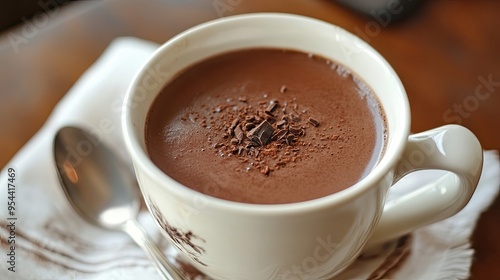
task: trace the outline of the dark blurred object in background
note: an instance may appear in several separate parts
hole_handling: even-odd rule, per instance
[[[51,10],[66,3],[75,0],[16,0],[14,1],[3,1],[0,10],[0,31],[29,20],[34,15],[38,12],[46,12]]]
[[[400,21],[413,14],[418,8],[423,1],[424,0],[334,0],[337,2],[361,14],[374,18],[384,24],[384,26]]]

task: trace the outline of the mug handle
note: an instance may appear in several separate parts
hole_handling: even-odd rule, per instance
[[[474,193],[482,171],[483,155],[481,146],[475,135],[467,128],[457,125],[446,125],[441,127],[409,136],[408,142],[402,157],[395,170],[394,183],[406,175],[417,170],[430,169],[437,169],[451,171],[438,179],[400,198],[388,201],[384,207],[383,213],[375,230],[365,246],[365,250],[408,233],[418,228],[447,218],[459,212],[468,202]]]

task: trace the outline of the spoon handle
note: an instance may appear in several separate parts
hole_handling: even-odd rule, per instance
[[[137,221],[133,220],[129,220],[124,227],[124,231],[129,234],[132,238],[140,247],[144,249],[150,259],[154,264],[160,274],[164,280],[186,280],[186,278],[181,274],[179,270],[170,263],[162,252],[158,247],[154,241],[150,238],[142,227]]]

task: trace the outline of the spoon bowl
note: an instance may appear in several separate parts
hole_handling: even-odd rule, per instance
[[[135,179],[127,168],[121,161],[117,160],[111,150],[102,143],[95,141],[94,137],[82,130],[74,127],[64,127],[56,136],[54,144],[55,159],[57,167],[64,190],[71,204],[80,215],[90,223],[112,230],[120,229],[127,221],[136,217],[139,213],[140,201],[136,186]]]
[[[137,222],[136,218],[139,213],[141,200],[136,181],[130,170],[106,145],[84,130],[76,127],[64,127],[57,132],[54,141],[54,156],[56,167],[62,187],[71,205],[86,221],[94,225],[110,230],[120,230],[128,233],[137,244],[143,248],[155,265],[163,279],[170,280],[181,280],[185,279],[177,268],[170,263],[161,251]]]

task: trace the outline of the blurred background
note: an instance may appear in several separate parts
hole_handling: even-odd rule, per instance
[[[76,0],[55,0],[51,1],[43,0],[18,0],[14,1],[4,1],[0,10],[0,30],[3,30],[31,19],[37,12],[47,11],[66,4],[69,2]]]
[[[69,2],[80,1],[102,1],[100,0],[18,0],[16,1],[4,1],[2,8],[0,11],[0,30],[3,30],[31,19],[37,12],[46,12],[51,9],[68,4]],[[366,17],[370,17],[374,13],[380,13],[380,11],[387,10],[387,6],[402,7],[402,12],[390,18],[392,23],[396,22],[412,14],[422,1],[420,0],[331,0],[339,3]],[[166,2],[188,2],[193,0],[163,0]]]

